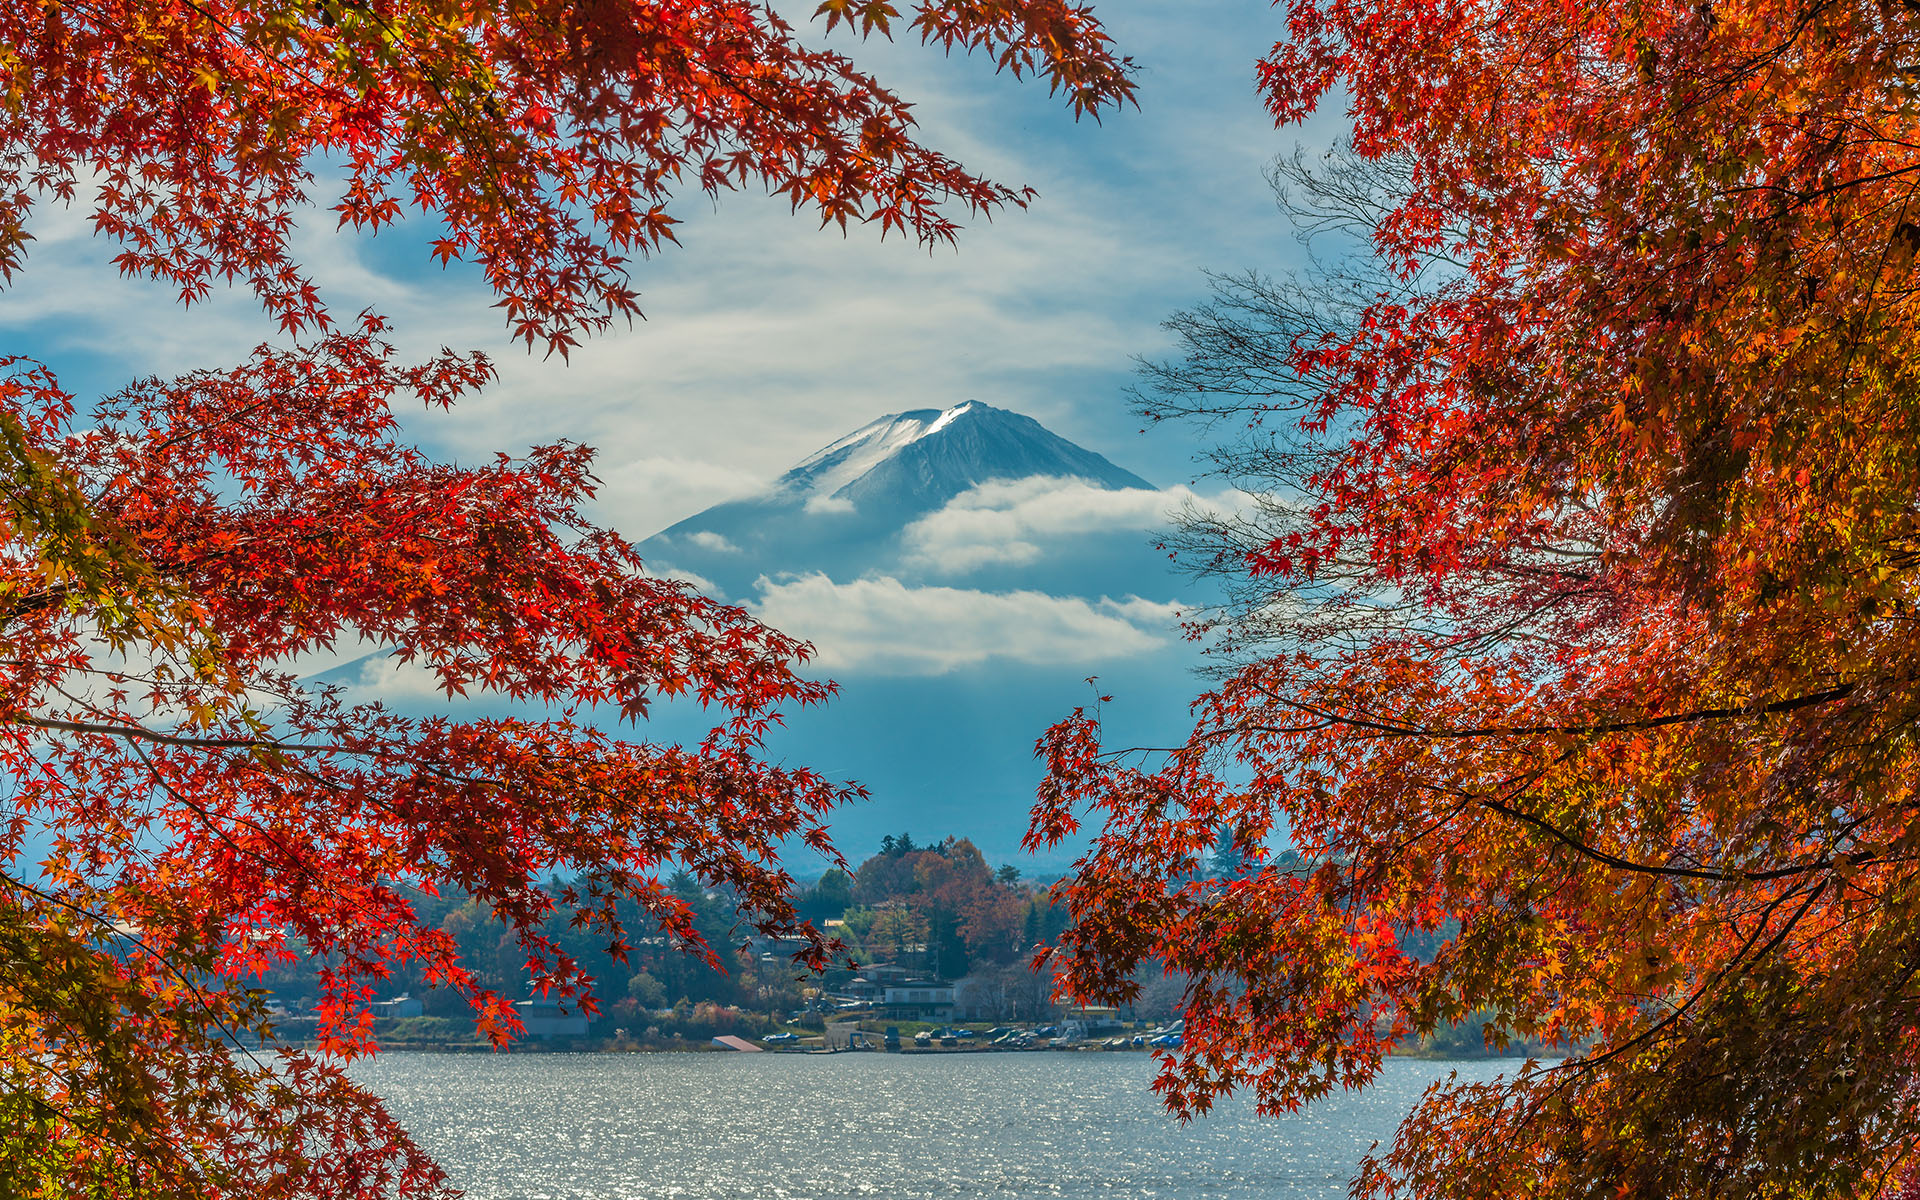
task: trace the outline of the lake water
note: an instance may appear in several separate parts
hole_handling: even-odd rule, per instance
[[[1148,1087],[1155,1061],[1139,1053],[806,1056],[773,1054],[459,1055],[392,1053],[355,1069],[474,1200],[839,1200],[860,1197],[936,1200],[1035,1200],[1039,1198],[1136,1196],[1183,1200],[1329,1200],[1342,1197],[1357,1160],[1377,1138],[1384,1142],[1429,1082],[1455,1069],[1464,1078],[1488,1078],[1519,1061],[1451,1063],[1391,1059],[1377,1085],[1358,1095],[1337,1095],[1298,1116],[1262,1120],[1244,1102],[1228,1102],[1184,1128],[1168,1116]]]

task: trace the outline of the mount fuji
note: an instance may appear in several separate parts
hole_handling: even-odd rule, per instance
[[[805,498],[808,505],[830,509],[842,504],[858,509],[931,507],[989,479],[1041,476],[1083,477],[1113,488],[1150,487],[1143,479],[1048,431],[1032,418],[971,400],[944,411],[922,410],[884,416],[803,460],[775,484],[776,495]]]
[[[1029,589],[1088,597],[1165,593],[1172,582],[1149,547],[1151,529],[1162,524],[1168,498],[1143,478],[1053,433],[1030,417],[972,400],[945,410],[925,409],[885,415],[806,457],[760,493],[711,507],[664,530],[639,546],[648,563],[697,577],[731,597],[744,597],[761,581],[820,573],[837,580],[884,577],[910,584],[957,583],[990,591]]]

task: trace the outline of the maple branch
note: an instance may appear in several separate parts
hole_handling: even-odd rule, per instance
[[[1760,871],[1729,871],[1673,866],[1654,866],[1619,857],[1574,837],[1543,818],[1522,811],[1500,800],[1482,797],[1476,800],[1483,807],[1541,830],[1571,849],[1602,864],[1629,872],[1657,876],[1690,878],[1716,882],[1767,882],[1834,867],[1836,859],[1829,855],[1813,861]],[[1841,857],[1849,866],[1857,867],[1892,861],[1882,856],[1858,853]]]
[[[271,862],[266,856],[240,845],[208,810],[195,802],[173,785],[136,741],[130,747],[135,755],[146,768],[150,777],[169,797],[201,818],[202,823],[236,854],[267,866]],[[256,819],[243,815],[229,815],[235,820],[252,828],[274,848],[280,852],[286,864],[315,884],[323,883],[317,872],[278,835],[270,831]]]
[[[1572,1061],[1548,1070],[1588,1070],[1625,1053],[1636,1045],[1649,1040],[1663,1029],[1675,1023],[1738,968],[1756,963],[1770,954],[1789,936],[1827,886],[1827,880],[1815,883],[1800,906],[1778,931],[1750,959],[1746,953],[1767,929],[1772,913],[1794,893],[1790,890],[1783,893],[1768,906],[1753,933],[1715,973],[1669,1014],[1618,1046],[1599,1055]]]
[[[1679,724],[1790,712],[1846,698],[1854,692],[1856,684],[1844,684],[1828,690],[1754,707],[1702,709],[1647,718],[1588,724],[1548,724],[1525,726],[1486,726],[1462,729],[1432,729],[1343,714],[1334,710],[1322,709],[1293,697],[1279,702],[1336,725],[1354,726],[1386,736],[1441,740],[1499,736],[1526,736],[1548,734],[1586,735],[1642,731]],[[1250,732],[1282,735],[1310,731],[1296,728],[1243,725],[1233,727],[1233,732]]]
[[[279,742],[260,738],[213,738],[163,733],[137,724],[113,725],[35,717],[15,711],[0,718],[4,723],[63,732],[109,736],[195,749],[259,749],[290,750],[314,753],[338,753],[372,755],[377,752],[337,746]]]
[[[59,606],[73,593],[66,585],[55,585],[20,596],[0,614],[0,628],[21,617]]]
[[[1728,188],[1729,193],[1754,192],[1776,192],[1793,198],[1793,203],[1780,214],[1804,207],[1813,202],[1849,189],[1920,173],[1919,163],[1829,184],[1804,193],[1777,183],[1764,183]]]

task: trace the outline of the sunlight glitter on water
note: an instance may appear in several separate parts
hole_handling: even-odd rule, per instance
[[[1166,1114],[1148,1088],[1155,1064],[1141,1054],[871,1055],[442,1055],[394,1053],[355,1069],[474,1200],[842,1200],[879,1195],[911,1200],[1030,1200],[1127,1195],[1179,1200],[1333,1200],[1344,1195],[1354,1164],[1375,1140],[1384,1140],[1429,1082],[1453,1069],[1470,1078],[1490,1078],[1503,1064],[1390,1061],[1380,1083],[1363,1094],[1337,1096],[1299,1116],[1257,1119],[1247,1104],[1230,1102],[1184,1128]]]

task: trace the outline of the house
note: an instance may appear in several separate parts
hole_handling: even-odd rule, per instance
[[[771,936],[756,933],[747,938],[747,945],[756,952],[762,955],[782,955],[790,958],[809,949],[812,944],[809,939],[797,935]]]
[[[418,1017],[424,1014],[423,1001],[406,994],[402,994],[387,1000],[376,1002],[370,1005],[371,1014],[377,1018],[399,1018]]]
[[[583,1014],[563,1009],[560,1005],[543,1001],[528,1000],[515,1003],[514,1010],[523,1024],[528,1038],[545,1040],[586,1036],[588,1031],[587,1017]]]
[[[1063,1040],[1074,1041],[1101,1036],[1120,1031],[1126,1027],[1117,1009],[1105,1006],[1079,1005],[1066,1008],[1061,1025]]]
[[[889,1017],[904,1019],[934,1020],[951,1019],[955,1006],[955,989],[952,984],[934,980],[909,980],[897,985],[888,985],[883,994],[882,1002]]]
[[[876,1003],[882,1001],[888,988],[903,984],[915,976],[914,969],[885,963],[877,963],[861,968],[858,974],[839,993],[851,999]]]

